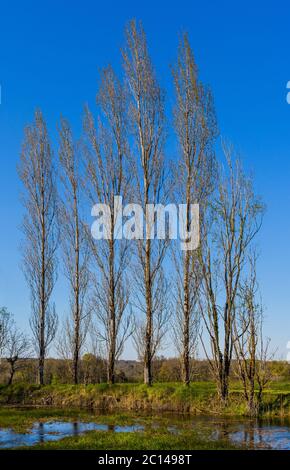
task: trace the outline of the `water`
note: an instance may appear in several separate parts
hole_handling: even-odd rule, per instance
[[[290,450],[290,421],[276,419],[271,421],[261,420],[225,418],[199,417],[193,420],[193,426],[199,430],[199,432],[206,431],[211,439],[222,439],[227,440],[233,443],[241,444],[249,448],[256,449]]]
[[[45,422],[36,421],[26,432],[17,432],[9,428],[0,428],[0,449],[23,446],[32,446],[40,443],[59,440],[65,437],[80,435],[89,431],[118,432],[138,432],[144,430],[156,429],[160,426],[164,427],[165,422],[169,433],[181,433],[183,429],[188,429],[197,434],[204,436],[209,440],[222,439],[232,443],[241,444],[253,449],[269,449],[290,450],[290,422],[278,420],[272,421],[263,421],[247,419],[219,418],[204,416],[174,415],[165,414],[157,417],[145,415],[147,419],[143,425],[142,420],[142,415],[131,417],[130,422],[136,422],[132,425],[119,425],[117,416],[115,424],[101,424],[97,422],[98,416],[90,414],[91,422],[86,422],[76,419],[72,422],[51,419]]]
[[[99,424],[92,422],[89,423],[77,421],[72,422],[58,421],[50,421],[46,422],[36,422],[28,432],[24,433],[18,433],[11,429],[0,428],[0,449],[24,446],[33,446],[33,445],[50,441],[56,441],[71,436],[77,436],[89,431],[97,431],[130,432],[136,432],[143,429],[141,425],[123,426]]]

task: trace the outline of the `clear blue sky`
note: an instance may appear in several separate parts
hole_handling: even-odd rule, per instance
[[[27,328],[29,313],[29,296],[20,267],[21,254],[19,250],[22,209],[19,199],[19,185],[16,170],[21,144],[23,128],[32,118],[34,109],[39,106],[44,112],[51,134],[55,137],[55,127],[61,113],[70,119],[75,130],[80,132],[80,120],[83,104],[88,101],[93,108],[96,91],[98,68],[111,63],[118,67],[120,63],[119,50],[123,43],[123,31],[125,23],[132,17],[142,20],[160,81],[169,90],[167,98],[169,107],[172,102],[169,65],[175,60],[178,33],[185,30],[189,33],[202,79],[211,85],[215,99],[221,134],[233,142],[242,155],[246,166],[254,172],[257,191],[263,196],[268,208],[260,238],[261,257],[259,265],[260,283],[266,308],[266,331],[273,339],[273,345],[279,348],[279,356],[286,359],[286,344],[290,339],[290,218],[290,106],[286,101],[286,85],[290,78],[290,60],[289,37],[290,5],[288,1],[183,1],[170,2],[148,0],[144,2],[114,1],[15,1],[1,2],[0,17],[0,79],[2,94],[0,109],[0,154],[1,162],[0,185],[1,196],[0,201],[1,228],[0,237],[0,305],[4,305],[15,314],[20,325]],[[58,283],[55,295],[59,312],[65,309],[65,293],[63,283]]]

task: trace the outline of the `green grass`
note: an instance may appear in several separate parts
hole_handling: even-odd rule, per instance
[[[158,431],[126,433],[100,432],[89,432],[81,436],[66,438],[56,442],[51,442],[34,446],[33,449],[44,450],[136,450],[187,450],[197,450],[204,449],[208,450],[229,449],[237,449],[237,447],[225,441],[212,441],[196,435],[192,432],[184,432],[179,435],[172,435],[167,431]]]
[[[243,398],[242,387],[238,382],[231,383],[229,404],[226,409],[220,407],[217,396],[215,384],[211,382],[194,382],[187,387],[179,383],[157,383],[150,387],[140,384],[116,384],[112,386],[106,384],[86,385],[60,385],[56,384],[44,386],[32,385],[17,383],[11,386],[0,386],[0,405],[49,406],[57,408],[73,408],[109,411],[123,410],[128,411],[165,412],[165,411],[186,412],[193,414],[220,414],[234,416],[244,416],[247,412],[247,408]],[[263,412],[267,416],[290,416],[290,382],[274,382],[265,390]]]

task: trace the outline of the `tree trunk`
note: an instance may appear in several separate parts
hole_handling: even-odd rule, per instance
[[[151,249],[150,240],[146,240],[145,265],[145,278],[146,300],[146,324],[145,343],[144,366],[144,383],[149,386],[151,386],[153,377],[152,376],[152,304],[151,273],[151,261],[150,257]]]
[[[111,211],[112,216],[111,227],[111,237],[109,249],[109,316],[109,349],[107,369],[107,380],[109,384],[114,384],[115,380],[115,370],[116,348],[116,322],[115,299],[115,267],[114,232],[114,210]]]
[[[79,354],[78,349],[79,348],[75,347],[73,359],[73,376],[74,384],[78,384],[79,380],[79,376],[78,371],[79,367]],[[76,343],[78,340],[79,339],[76,339]]]
[[[190,256],[189,251],[186,251],[184,257],[184,283],[183,287],[184,291],[183,320],[183,347],[182,380],[185,385],[189,385],[190,381],[190,318],[190,288],[189,284]],[[190,217],[189,213],[190,201],[190,175],[188,175],[186,190],[186,202],[187,206],[186,223],[187,232],[189,233],[190,227]]]
[[[42,203],[41,212],[41,295],[40,302],[41,308],[40,315],[39,350],[39,384],[42,385],[44,384],[44,370],[45,348],[45,325],[46,303],[45,299],[46,295],[46,259],[45,255],[46,235],[45,215],[44,196],[45,187],[44,186],[44,177],[42,173],[41,180],[41,205]]]
[[[115,356],[114,352],[112,348],[110,348],[109,356],[108,360],[107,373],[107,379],[109,384],[114,384],[115,382],[115,360],[114,356]]]
[[[74,327],[74,345],[73,364],[74,384],[78,384],[79,355],[80,351],[80,315],[79,294],[80,290],[79,277],[79,250],[80,252],[79,243],[79,227],[78,212],[77,199],[76,188],[74,186],[74,205],[75,239],[75,286],[74,290],[75,298],[75,304]]]
[[[39,358],[39,368],[38,366],[39,371],[38,380],[40,385],[43,385],[44,383],[44,358],[42,354],[41,354]]]
[[[10,374],[8,382],[8,385],[11,385],[12,384],[15,372],[14,365],[11,364],[10,369]]]
[[[229,377],[227,373],[226,372],[224,361],[220,362],[219,387],[219,391],[218,389],[220,401],[222,405],[222,406],[226,406],[228,402],[228,397],[229,381]]]
[[[40,337],[39,358],[39,384],[42,385],[44,384],[44,370],[45,350],[45,303],[43,299],[42,301],[41,309],[40,332]],[[44,274],[43,277],[43,281],[42,281],[44,284]]]
[[[187,250],[185,254],[184,269],[184,298],[183,313],[184,317],[183,322],[184,320],[183,329],[183,344],[182,367],[182,380],[185,385],[189,385],[190,381],[190,350],[189,352],[190,344],[189,346],[190,338],[190,330],[189,332],[190,324],[190,316],[189,293],[189,254]]]
[[[109,325],[111,340],[109,346],[109,351],[107,369],[107,380],[109,384],[114,384],[115,382],[115,365],[116,347],[115,314],[115,308],[113,308],[110,312],[110,327]]]

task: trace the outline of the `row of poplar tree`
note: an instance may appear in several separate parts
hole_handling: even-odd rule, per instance
[[[223,166],[216,155],[218,128],[211,90],[201,82],[187,35],[182,36],[179,43],[177,60],[171,71],[175,97],[172,109],[166,109],[166,96],[159,84],[148,50],[145,34],[141,25],[131,20],[126,29],[126,39],[122,54],[123,69],[120,78],[110,65],[101,71],[97,96],[97,110],[95,115],[86,107],[84,112],[82,137],[76,140],[67,119],[61,119],[58,129],[58,149],[54,153],[42,112],[36,111],[34,122],[26,128],[19,169],[19,174],[24,186],[23,265],[31,296],[32,315],[30,321],[39,358],[39,382],[43,385],[45,360],[49,346],[55,337],[58,323],[57,315],[51,296],[56,282],[58,253],[70,286],[70,313],[59,329],[61,339],[58,343],[63,355],[71,360],[74,382],[78,383],[80,357],[89,329],[102,347],[106,357],[108,383],[115,380],[115,365],[130,335],[144,366],[144,383],[152,385],[152,361],[166,339],[174,342],[180,357],[183,382],[189,385],[191,361],[199,344],[208,360],[222,400],[227,401],[230,369],[234,357],[249,400],[255,401],[253,388],[256,381],[263,387],[266,377],[264,364],[268,348],[261,337],[262,315],[261,302],[257,300],[256,260],[257,256],[253,241],[260,228],[264,211],[263,203],[254,193],[252,180],[245,173],[231,146],[222,144]],[[114,240],[114,195],[121,195],[124,203],[135,202],[145,208],[147,204],[166,204],[173,201],[187,204],[186,227],[190,232],[191,222],[190,204],[199,203],[200,213],[200,247],[192,251],[181,251],[177,242],[166,240]],[[86,209],[97,202],[108,204],[111,210],[111,238],[97,241],[92,238]]]

